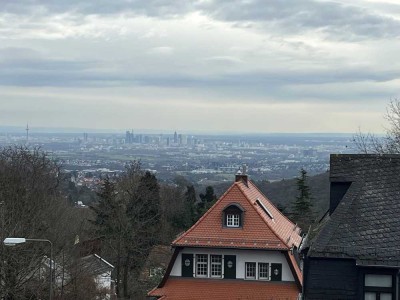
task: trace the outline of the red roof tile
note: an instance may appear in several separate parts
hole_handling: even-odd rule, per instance
[[[173,242],[173,246],[221,247],[236,248],[241,248],[274,249],[283,250],[288,249],[294,246],[298,247],[301,241],[300,230],[277,209],[257,188],[250,180],[246,185],[242,180],[234,183],[206,213],[201,217],[197,223]],[[241,205],[245,211],[243,224],[243,228],[227,228],[222,225],[222,217],[223,209],[231,203],[237,203]],[[261,202],[274,218],[269,217],[260,205],[256,203],[257,199]]]
[[[244,299],[261,300],[297,300],[299,292],[295,283],[281,282],[268,282],[240,280],[228,280],[224,279],[220,280],[212,279],[186,278],[172,278],[171,276],[164,286],[165,287],[153,289],[148,296],[161,297],[166,300],[203,300],[207,299],[218,300],[233,299],[240,300]]]

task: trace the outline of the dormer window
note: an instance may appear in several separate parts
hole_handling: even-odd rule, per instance
[[[239,227],[240,221],[239,223],[240,218],[240,214],[227,214],[227,227]]]
[[[239,204],[233,203],[229,205],[223,210],[223,224],[225,227],[234,228],[239,228],[243,226],[243,214],[244,210]]]

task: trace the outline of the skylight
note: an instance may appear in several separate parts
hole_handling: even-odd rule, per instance
[[[263,203],[257,198],[256,202],[268,216],[272,219],[274,219],[273,215],[271,213]]]

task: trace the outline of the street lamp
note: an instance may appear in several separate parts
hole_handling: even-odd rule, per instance
[[[51,300],[53,295],[52,288],[52,271],[53,251],[53,246],[51,241],[46,239],[35,239],[21,238],[17,238],[11,237],[9,238],[5,238],[3,242],[5,246],[15,246],[15,245],[24,243],[29,242],[46,242],[50,244],[50,260],[49,267],[50,279],[49,298]]]

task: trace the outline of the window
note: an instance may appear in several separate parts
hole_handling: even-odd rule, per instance
[[[222,277],[222,256],[220,255],[212,255],[210,256],[211,266],[211,277],[215,277],[220,278]]]
[[[245,275],[246,275],[245,278],[248,279],[256,279],[256,263],[254,262],[246,262],[245,267],[246,270],[244,271],[246,272]]]
[[[393,276],[388,274],[365,274],[364,281],[364,300],[393,300]]]
[[[373,292],[365,292],[364,296],[364,300],[378,300],[378,293],[379,295],[379,300],[393,300],[392,295],[391,293]]]
[[[264,280],[269,280],[269,264],[267,263],[259,263],[258,265],[258,269],[259,279]]]
[[[236,204],[231,204],[226,207],[223,211],[223,226],[224,226],[232,228],[238,228],[242,227],[243,223],[243,214],[244,210],[242,209],[240,205],[235,203]]]
[[[265,213],[266,214],[267,214],[269,218],[274,219],[273,215],[271,213],[263,203],[257,198],[256,202],[261,208]]]
[[[196,276],[203,277],[207,277],[208,275],[208,255],[206,254],[197,254],[196,257]]]
[[[239,227],[239,221],[240,217],[239,214],[227,214],[227,227]]]

